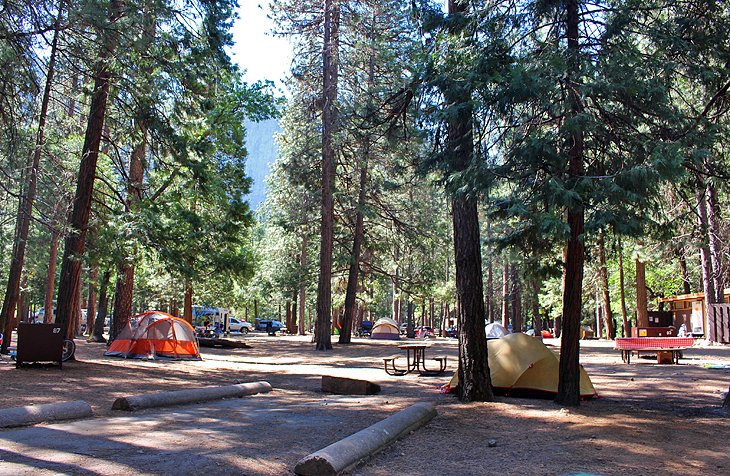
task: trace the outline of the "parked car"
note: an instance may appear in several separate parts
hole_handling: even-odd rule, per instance
[[[432,327],[428,326],[419,326],[415,328],[416,337],[422,338],[429,337],[434,337],[435,335]]]
[[[448,327],[445,332],[445,334],[447,337],[456,338],[458,337],[458,331],[457,327],[451,326],[453,327]]]
[[[275,320],[259,320],[256,326],[257,331],[269,332],[271,334],[282,331],[286,330],[286,326],[279,321]]]
[[[232,332],[239,332],[245,334],[254,330],[254,326],[250,322],[238,319],[234,317],[229,317],[229,330]]]
[[[40,309],[37,313],[32,316],[32,322],[37,323],[43,323],[45,318],[45,308],[40,308]],[[55,320],[56,314],[56,310],[54,307],[52,311],[53,313],[53,317],[51,321]]]
[[[401,334],[406,334],[407,332],[407,322],[405,322],[401,324],[399,329]]]

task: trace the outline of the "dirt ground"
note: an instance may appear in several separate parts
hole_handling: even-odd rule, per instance
[[[89,402],[98,416],[114,415],[110,408],[115,397],[157,391],[262,380],[268,381],[286,402],[319,399],[326,406],[328,397],[320,392],[321,375],[332,375],[371,380],[381,385],[380,406],[364,415],[357,397],[340,414],[343,433],[325,438],[331,443],[417,401],[435,401],[439,414],[430,424],[399,441],[352,470],[355,475],[429,474],[479,475],[492,474],[522,475],[529,474],[561,475],[578,473],[637,475],[672,474],[730,475],[730,457],[727,441],[730,436],[730,418],[718,410],[730,382],[730,346],[697,346],[685,352],[679,365],[656,365],[656,359],[632,359],[632,365],[624,364],[610,341],[581,341],[581,361],[601,397],[583,402],[579,408],[563,409],[549,400],[498,397],[496,402],[461,404],[454,395],[439,394],[439,387],[448,382],[455,369],[457,350],[455,339],[430,339],[429,353],[449,356],[447,372],[439,377],[389,376],[382,370],[382,357],[398,353],[394,342],[355,339],[351,346],[337,346],[330,352],[314,352],[310,337],[252,334],[241,338],[251,346],[243,349],[201,348],[202,362],[151,362],[103,357],[105,345],[78,341],[77,361],[65,363],[61,371],[57,366],[31,366],[18,369],[6,355],[0,359],[0,375],[4,398],[0,399],[0,408],[80,399]],[[283,468],[291,468],[305,454],[286,453],[275,467],[252,468],[250,474],[281,474]],[[317,405],[302,405],[300,411],[316,419]],[[545,343],[559,351],[559,340],[546,339]]]

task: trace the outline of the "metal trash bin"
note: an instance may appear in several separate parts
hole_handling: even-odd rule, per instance
[[[41,324],[19,323],[17,334],[18,339],[17,344],[16,369],[25,363],[40,362],[57,362],[61,367],[62,361],[64,336],[61,324]]]

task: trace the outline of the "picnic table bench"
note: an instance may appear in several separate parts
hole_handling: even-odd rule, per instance
[[[638,356],[642,352],[655,352],[658,356],[658,362],[662,364],[662,357],[661,353],[671,353],[671,359],[672,363],[678,364],[678,360],[681,356],[682,351],[692,347],[694,340],[692,337],[634,337],[630,338],[615,338],[615,349],[622,351],[622,360],[630,365],[631,352],[636,352]]]
[[[400,357],[397,355],[383,358],[385,372],[391,375],[400,376],[414,372],[418,372],[422,375],[439,375],[445,371],[447,358],[443,356],[436,357],[431,359],[438,363],[439,369],[427,369],[426,362],[425,351],[431,346],[428,344],[409,344],[398,345],[399,349],[406,351],[406,368],[397,368],[394,361]]]

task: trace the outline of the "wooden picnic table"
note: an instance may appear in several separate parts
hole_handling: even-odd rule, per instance
[[[691,347],[694,343],[694,338],[690,337],[633,337],[629,338],[615,338],[615,348],[622,351],[622,360],[630,365],[631,352],[636,352],[638,356],[642,352],[653,352],[657,353],[664,352],[671,352],[672,356],[672,362],[678,364],[678,360],[683,350]],[[657,360],[662,363],[660,358]]]
[[[433,359],[439,362],[439,369],[428,369],[425,364],[426,358],[426,351],[430,346],[430,344],[420,343],[408,343],[399,345],[398,346],[399,349],[406,351],[406,368],[398,368],[395,364],[395,360],[400,356],[396,356],[384,358],[384,367],[387,374],[401,376],[409,373],[418,372],[422,375],[436,375],[441,373],[445,370],[446,364],[446,357],[437,357]]]

